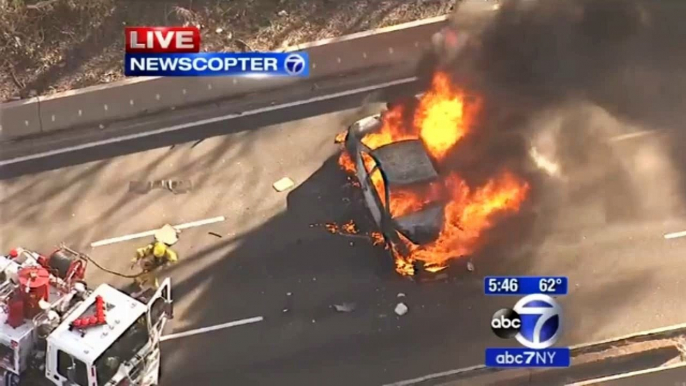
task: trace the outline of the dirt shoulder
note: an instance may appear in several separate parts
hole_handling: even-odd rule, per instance
[[[448,13],[456,0],[196,0],[177,1],[149,0],[144,1],[108,0],[0,0],[0,101],[43,95],[115,81],[122,78],[123,46],[123,27],[138,25],[198,25],[203,33],[203,47],[209,51],[232,51],[271,50],[292,45],[440,15]]]

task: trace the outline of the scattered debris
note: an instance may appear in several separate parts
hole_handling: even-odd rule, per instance
[[[219,234],[214,232],[208,232],[208,234],[219,238],[221,238],[223,237]]]
[[[401,298],[399,297],[405,297],[405,294],[403,293],[398,293],[397,296],[397,297]]]
[[[218,33],[218,34],[223,32],[223,29],[222,28],[218,28],[214,31],[217,33]]]
[[[402,316],[406,314],[407,313],[409,309],[408,308],[405,304],[401,302],[402,303],[398,303],[394,310],[395,312],[398,316]]]
[[[155,240],[157,240],[171,246],[177,243],[178,241],[179,230],[175,228],[169,224],[165,224],[165,225],[156,231],[154,235]]]
[[[341,304],[334,304],[334,308],[339,312],[346,312],[346,313],[354,311],[356,307],[355,303],[343,303]]]
[[[130,181],[129,186],[129,191],[133,193],[142,194],[146,194],[155,189],[163,189],[168,190],[175,194],[182,194],[190,192],[192,189],[192,182],[189,180],[183,180],[179,181],[173,180],[158,180],[156,181]]]
[[[474,270],[474,266],[472,262],[470,260],[467,264],[467,269],[469,272],[473,272]]]
[[[312,323],[316,323],[316,320],[314,319],[312,319]]]
[[[278,192],[282,192],[291,188],[294,186],[294,182],[289,178],[288,177],[284,177],[273,184],[273,188]]]
[[[443,272],[442,273],[431,275],[417,275],[412,279],[421,283],[425,283],[443,281],[449,279],[449,277],[447,273]]]
[[[291,292],[286,292],[288,293],[285,295],[290,296],[293,294]]]
[[[290,310],[288,308],[284,308],[282,311],[282,313],[286,313]]]
[[[283,17],[288,16],[288,12],[284,10],[282,10],[278,12],[278,15]]]

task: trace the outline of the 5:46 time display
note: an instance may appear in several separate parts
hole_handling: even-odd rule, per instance
[[[502,277],[491,276],[484,279],[484,290],[486,295],[527,295],[531,294],[564,295],[568,294],[568,278],[560,276],[548,276],[550,277],[536,276]]]

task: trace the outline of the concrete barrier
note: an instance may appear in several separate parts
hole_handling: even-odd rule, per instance
[[[33,135],[41,133],[40,111],[38,98],[32,98],[24,100],[11,102],[0,105],[0,140],[6,140],[22,136]]]
[[[275,78],[265,79],[212,77],[214,78],[157,78],[146,81],[133,82],[117,87],[107,87],[97,90],[80,89],[67,96],[58,96],[42,98],[40,102],[40,114],[43,132],[49,132],[92,124],[96,126],[101,123],[109,121],[130,118],[212,101],[239,95],[283,87],[298,80],[293,78]]]
[[[289,47],[285,51],[306,51],[310,54],[311,68],[310,78],[272,78],[262,79],[233,77],[185,78],[138,78],[56,94],[50,96],[0,105],[3,132],[0,140],[16,139],[28,135],[53,132],[68,129],[99,125],[109,121],[138,117],[184,107],[244,96],[248,94],[279,89],[298,83],[315,81],[336,76],[360,72],[368,69],[399,64],[407,65],[419,59],[430,38],[445,22],[446,16],[438,17],[306,44]]]

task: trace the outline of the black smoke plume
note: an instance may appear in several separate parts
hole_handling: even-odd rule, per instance
[[[677,1],[599,0],[523,0],[504,2],[495,16],[478,32],[470,31],[470,44],[443,69],[451,72],[456,83],[483,98],[485,102],[478,133],[457,147],[453,165],[476,184],[493,175],[496,170],[505,167],[524,170],[531,161],[530,153],[531,141],[545,131],[554,131],[554,160],[571,180],[564,193],[568,203],[579,203],[592,198],[602,202],[606,220],[635,218],[643,204],[636,189],[649,190],[627,165],[627,159],[635,154],[617,148],[609,139],[635,131],[657,130],[667,138],[665,151],[676,174],[663,170],[667,179],[681,179],[686,163],[686,56],[686,2]],[[440,61],[435,57],[428,60],[435,69]],[[420,75],[427,76],[427,63],[425,59]],[[458,21],[451,28],[464,30]],[[540,191],[542,186],[532,176]]]

